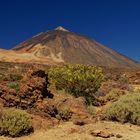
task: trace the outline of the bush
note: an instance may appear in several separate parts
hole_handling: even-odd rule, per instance
[[[28,133],[32,128],[31,124],[31,120],[28,114],[24,111],[17,109],[12,108],[8,109],[5,109],[0,112],[0,135],[8,135],[13,137],[22,135]]]
[[[10,74],[9,77],[11,81],[18,81],[22,79],[24,77],[20,74]]]
[[[3,81],[4,79],[4,74],[1,74],[0,72],[0,81]]]
[[[18,92],[19,88],[19,83],[15,82],[10,82],[8,85],[9,88],[16,89]]]
[[[7,75],[8,81],[18,81],[22,79],[23,77],[23,69],[20,65],[20,67],[15,65],[16,66],[8,68]]]
[[[95,106],[90,105],[90,106],[87,107],[88,112],[93,116],[97,115],[96,114],[96,111]]]
[[[115,102],[112,106],[107,109],[106,115],[107,119],[115,121],[118,121],[123,123],[130,122],[130,123],[140,125],[140,93],[136,93],[138,94],[133,94],[122,97],[119,101]]]
[[[120,88],[113,88],[105,97],[106,100],[109,101],[115,102],[116,101],[123,95],[127,94],[128,92],[129,91],[118,89]]]
[[[50,85],[52,85],[54,84],[58,90],[63,90],[63,89],[67,92],[75,96],[76,97],[82,96],[86,98],[88,104],[90,104],[94,99],[94,93],[97,91],[104,79],[104,76],[101,68],[99,67],[92,66],[78,65],[67,65],[63,67],[59,67],[51,68],[48,73]]]
[[[72,115],[72,113],[69,108],[65,107],[63,108],[58,108],[58,113],[57,118],[64,121],[69,121],[67,120],[71,119]]]
[[[129,82],[129,80],[126,74],[121,74],[123,75],[120,75],[118,80],[123,83],[124,83],[128,84]]]
[[[24,77],[20,74],[6,73],[8,74],[3,74],[1,78],[1,74],[0,76],[0,80],[6,81],[10,81],[12,82],[16,81],[14,82],[19,81]]]

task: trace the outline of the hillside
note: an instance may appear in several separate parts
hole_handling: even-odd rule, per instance
[[[36,58],[41,59],[45,62],[47,60],[48,60],[59,63],[69,63],[76,64],[74,63],[84,64],[88,64],[92,65],[92,64],[105,66],[114,67],[137,67],[138,63],[125,56],[120,54],[105,46],[85,36],[74,33],[67,30],[62,27],[61,27],[56,28],[56,29],[45,32],[40,33],[37,35],[27,40],[16,46],[13,50],[19,53],[28,53]]]

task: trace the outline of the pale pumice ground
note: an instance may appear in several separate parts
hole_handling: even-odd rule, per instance
[[[104,140],[105,138],[101,138],[92,136],[90,133],[91,131],[100,130],[107,131],[113,133],[114,135],[119,134],[123,137],[121,138],[116,138],[115,136],[110,138],[106,138],[108,140],[140,140],[140,127],[138,126],[133,125],[129,124],[122,124],[115,122],[99,122],[91,124],[88,124],[83,126],[79,126],[75,125],[71,122],[67,122],[65,123],[64,123],[47,130],[37,130],[33,133],[27,136],[16,138],[0,137],[0,140]]]

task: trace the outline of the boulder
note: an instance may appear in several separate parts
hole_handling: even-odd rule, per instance
[[[96,137],[109,138],[113,136],[114,136],[114,134],[108,131],[104,130],[93,130],[95,131],[91,131],[90,134]]]

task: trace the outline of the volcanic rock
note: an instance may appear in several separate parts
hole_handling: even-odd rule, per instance
[[[45,72],[41,70],[29,70],[25,76],[23,78],[20,83],[20,86],[19,91],[17,91],[14,89],[9,89],[8,87],[4,86],[0,86],[1,89],[0,94],[0,98],[5,106],[10,107],[20,107],[24,109],[33,108],[34,108],[39,104],[37,103],[42,102],[45,97],[53,97],[53,95],[49,92],[47,88],[48,84],[47,74],[45,74]]]

